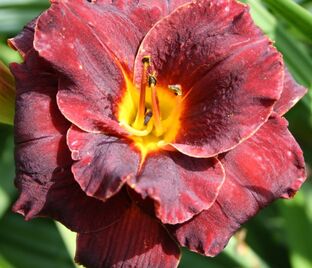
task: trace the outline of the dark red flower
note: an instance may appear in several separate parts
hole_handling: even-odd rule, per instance
[[[282,116],[304,95],[305,89],[297,84],[285,69],[282,57],[252,21],[246,6],[233,0],[169,1],[155,1],[53,0],[50,9],[26,26],[22,33],[8,42],[24,56],[24,64],[11,64],[17,85],[15,131],[16,153],[16,184],[21,194],[13,209],[29,219],[39,216],[52,217],[78,233],[76,261],[90,267],[176,267],[180,257],[179,246],[185,246],[194,251],[213,257],[222,250],[233,233],[248,219],[275,199],[292,197],[306,178],[302,152],[287,128],[287,122]]]

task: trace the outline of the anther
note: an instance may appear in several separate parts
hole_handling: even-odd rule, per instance
[[[149,87],[151,87],[156,86],[157,82],[157,80],[154,74],[151,75],[151,73],[148,78]]]
[[[145,112],[144,125],[146,126],[149,122],[151,119],[153,114],[151,109],[147,109],[146,114]]]
[[[142,58],[142,62],[145,66],[145,64],[150,65],[151,63],[151,56],[147,55]]]
[[[169,85],[168,88],[172,91],[173,91],[174,94],[178,96],[182,96],[182,89],[181,85],[175,84],[177,85]]]

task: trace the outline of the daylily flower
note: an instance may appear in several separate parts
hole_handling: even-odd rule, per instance
[[[176,267],[179,261],[181,245],[207,256],[214,256],[222,250],[234,232],[247,220],[262,208],[277,198],[291,198],[306,178],[302,152],[287,128],[287,122],[282,116],[306,93],[305,89],[297,84],[285,69],[281,54],[272,46],[272,42],[253,23],[247,6],[233,0],[155,1],[53,0],[50,8],[24,28],[22,33],[8,42],[24,56],[24,64],[11,64],[17,85],[15,128],[16,158],[16,183],[21,195],[13,208],[28,219],[40,216],[52,217],[78,233],[76,261],[88,267]]]

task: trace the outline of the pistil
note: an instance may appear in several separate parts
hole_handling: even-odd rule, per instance
[[[143,66],[142,76],[141,79],[140,92],[139,105],[135,121],[133,125],[135,129],[142,129],[144,126],[145,108],[146,96],[147,78],[148,74],[147,76],[148,69],[151,63],[151,57],[149,56],[144,56],[142,60]]]

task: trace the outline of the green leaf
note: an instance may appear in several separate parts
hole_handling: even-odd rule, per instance
[[[312,223],[309,218],[307,210],[305,204],[305,200],[303,192],[299,192],[294,199],[290,201],[286,200],[280,204],[280,209],[285,220],[285,228],[287,237],[288,247],[290,250],[290,256],[293,267],[308,268],[312,267],[312,257],[311,253],[312,245]]]
[[[0,0],[0,34],[5,34],[14,35],[18,32],[22,30],[22,27],[34,18],[38,16],[43,10],[49,7],[49,0]]]
[[[76,233],[71,231],[59,222],[55,222],[59,232],[67,249],[68,252],[72,259],[75,266],[78,267],[83,267],[79,265],[75,263],[74,262],[75,253],[76,247],[76,239],[77,235]]]
[[[308,11],[302,7],[291,0],[263,0],[269,7],[271,9],[275,12],[277,13],[290,24],[293,26],[300,32],[312,41],[312,14]]]
[[[269,266],[248,246],[245,242],[240,240],[237,235],[231,238],[228,244],[222,253],[217,256],[213,258],[209,257],[205,257],[195,253],[193,253],[183,248],[183,254],[179,268],[183,268],[193,267],[200,268],[208,267],[213,268],[236,267],[246,268],[255,267],[268,268]]]
[[[18,62],[18,63],[22,62],[22,59],[19,53],[11,48],[7,45],[7,39],[5,38],[0,38],[0,52],[1,50],[0,57],[0,61],[4,61],[3,62],[7,67],[10,63],[14,62]]]
[[[6,8],[1,8],[0,11],[0,34],[9,34],[12,36],[16,34],[17,32],[21,31],[24,25],[25,25],[34,18],[38,16],[41,12],[41,9],[33,8],[29,10],[18,9]]]
[[[7,67],[0,61],[0,123],[11,124],[12,126],[14,119],[15,97],[15,86],[14,79],[11,73]]]
[[[0,123],[0,218],[6,211],[11,204],[13,198],[14,198],[16,191],[13,183],[14,175],[14,160],[13,153],[14,149],[13,140],[13,130],[11,126],[1,125]]]
[[[48,0],[1,0],[0,4],[0,8],[13,7],[18,8],[16,7],[26,6],[30,7],[39,6],[45,7],[48,6],[49,2]]]
[[[16,214],[8,213],[0,222],[0,260],[1,268],[7,268],[11,267],[18,268],[53,268],[57,267],[68,268],[74,268],[74,266],[71,259],[67,253],[64,245],[53,222],[45,219],[37,219],[30,222],[25,222],[21,216]]]

